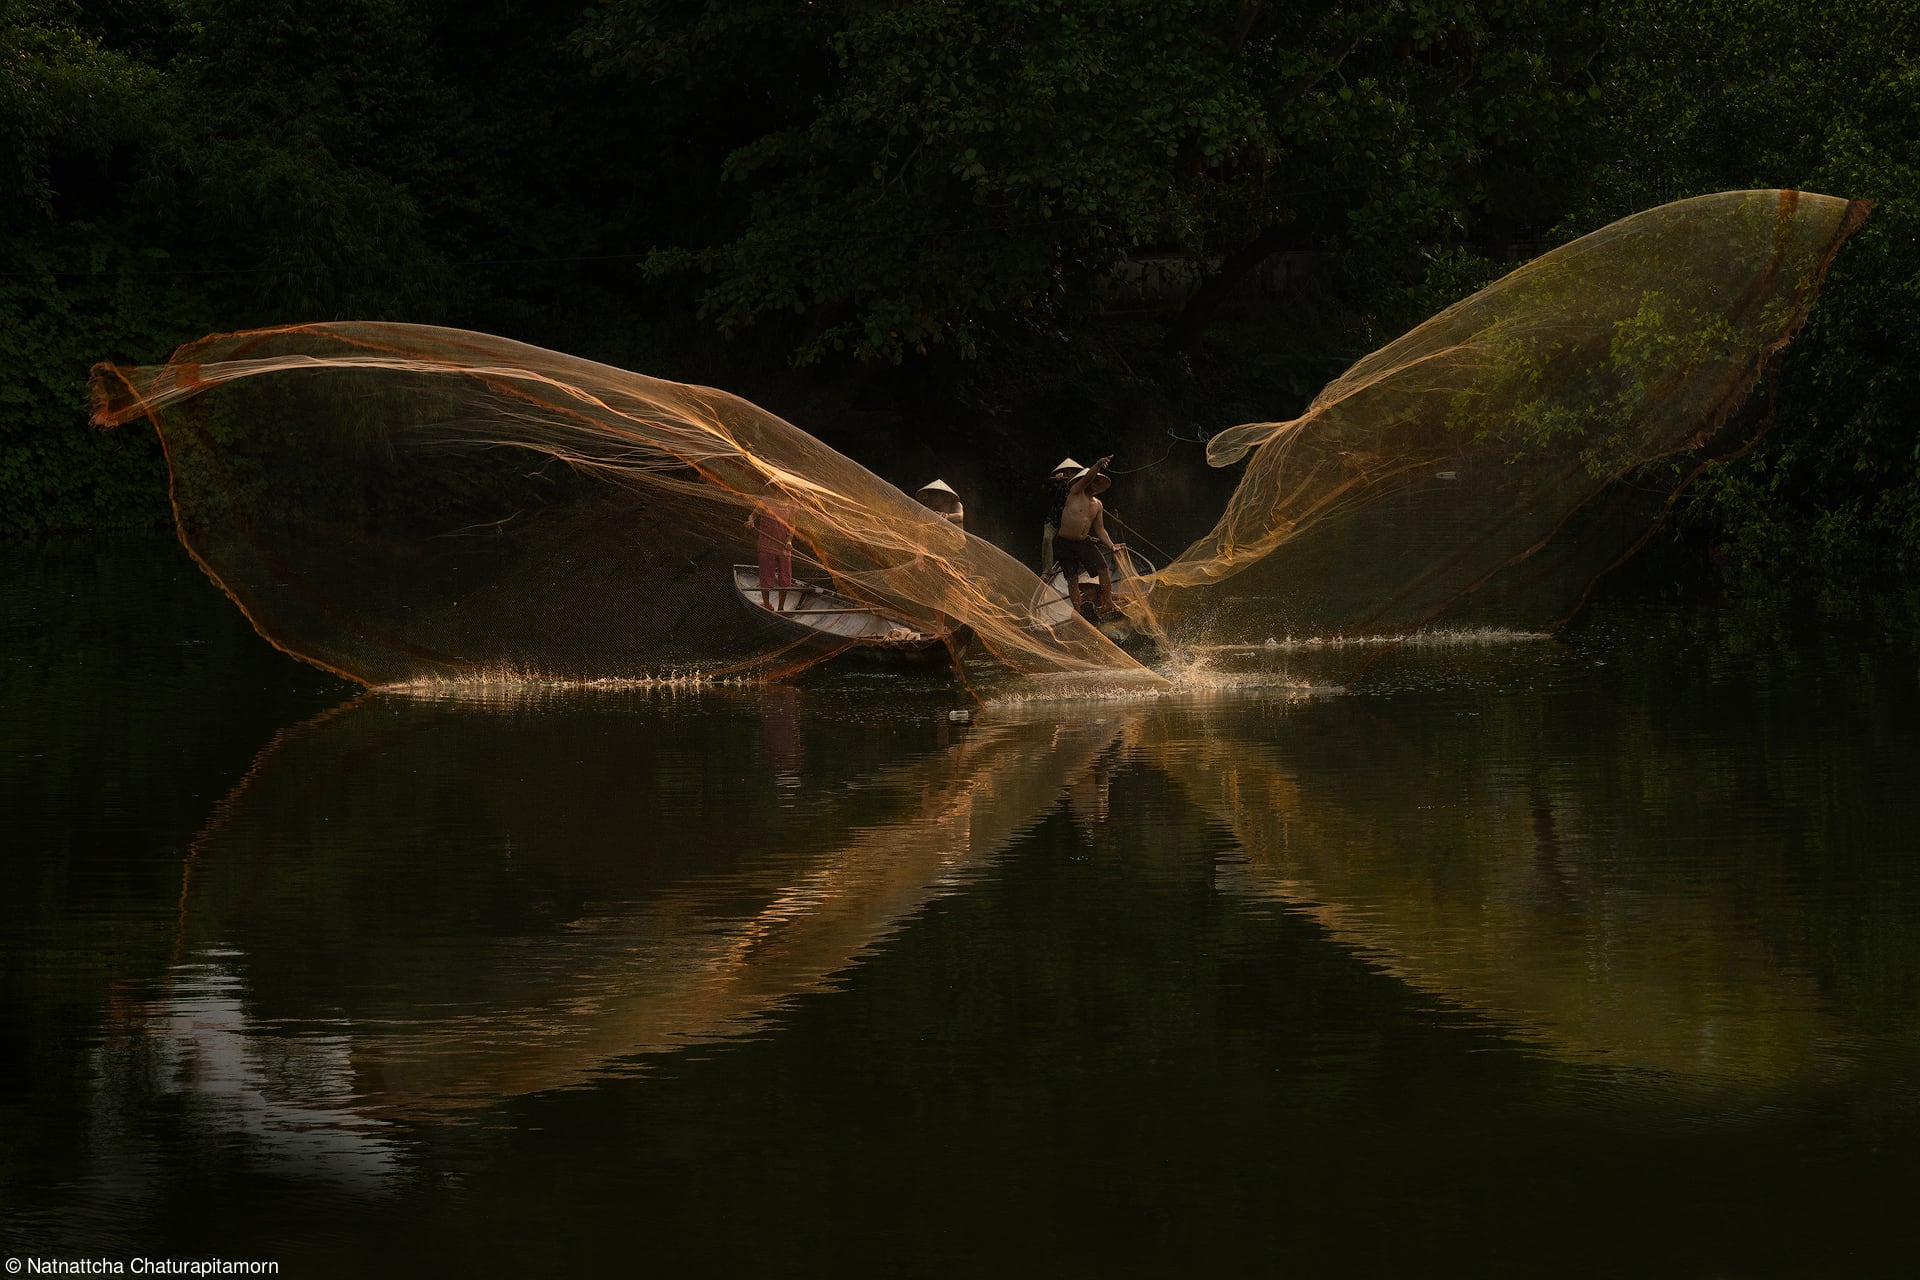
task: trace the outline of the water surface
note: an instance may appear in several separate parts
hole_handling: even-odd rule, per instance
[[[1900,1275],[1920,1242],[1907,1210],[1920,1168],[1920,874],[1912,867],[1920,649],[1913,600],[1760,606],[1617,592],[1560,641],[1466,639],[1397,651],[1348,693],[1326,695],[1311,651],[1212,655],[1166,697],[1068,698],[986,675],[980,705],[952,680],[822,672],[794,687],[696,692],[485,691],[432,698],[358,692],[267,647],[170,542],[5,548],[0,791],[7,798],[0,1188],[8,1255],[271,1257],[292,1275],[659,1271],[672,1274]]]

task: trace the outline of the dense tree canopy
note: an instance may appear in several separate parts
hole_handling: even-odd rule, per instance
[[[1703,7],[1672,0],[1617,0],[1607,18],[1612,37],[1601,158],[1586,186],[1588,204],[1573,215],[1591,224],[1666,199],[1729,187],[1789,186],[1871,199],[1877,211],[1840,257],[1808,328],[1782,372],[1776,425],[1746,457],[1716,469],[1707,479],[1694,515],[1722,536],[1728,553],[1753,564],[1805,563],[1833,571],[1892,558],[1900,568],[1920,558],[1920,239],[1920,7],[1899,0],[1874,0],[1840,11],[1812,0],[1734,0]]]
[[[1776,429],[1708,478],[1693,515],[1737,561],[1888,565],[1920,553],[1920,453],[1916,452],[1920,96],[1914,6],[1875,0],[1839,12],[1810,0],[1615,0],[1589,11],[1538,0],[912,0],[880,6],[849,0],[622,0],[556,5],[490,0],[0,0],[0,527],[14,532],[152,522],[165,512],[151,443],[79,431],[84,374],[95,359],[152,360],[200,333],[300,319],[390,318],[466,325],[649,370],[754,388],[804,365],[809,386],[873,385],[851,375],[878,368],[917,416],[1009,439],[1060,410],[1198,435],[1240,419],[1286,414],[1339,366],[1494,275],[1518,252],[1673,198],[1731,187],[1793,186],[1876,200],[1878,212],[1844,255],[1777,388]],[[1116,314],[1112,284],[1145,259],[1172,273],[1152,307]],[[1274,298],[1250,290],[1246,278],[1279,250],[1311,260]]]
[[[1548,3],[1259,3],[1252,0],[1005,0],[966,6],[922,0],[900,5],[818,4],[796,28],[783,8],[756,12],[791,42],[781,53],[808,72],[816,94],[728,153],[718,174],[744,196],[744,225],[725,236],[656,253],[655,267],[698,266],[710,279],[701,310],[728,333],[779,314],[794,314],[801,360],[842,352],[891,361],[941,345],[975,357],[1016,318],[1071,324],[1086,314],[1098,280],[1128,253],[1182,255],[1226,282],[1282,247],[1340,249],[1457,238],[1481,217],[1531,213],[1538,176],[1562,164],[1596,85],[1587,70],[1599,39],[1586,23]],[[703,50],[695,85],[714,94],[750,78],[741,60],[765,56],[768,39],[736,40],[746,20],[734,5],[713,5],[679,21],[685,40],[664,39],[682,6],[655,0],[614,0],[582,38],[611,67],[643,80],[689,71],[689,45]]]

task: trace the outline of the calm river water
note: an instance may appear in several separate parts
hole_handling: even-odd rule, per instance
[[[1920,598],[1738,607],[1614,592],[1564,638],[1403,650],[1346,695],[1309,694],[1312,655],[1278,652],[1157,699],[1032,699],[1017,681],[986,681],[984,706],[945,680],[822,673],[792,689],[421,699],[359,693],[265,645],[171,541],[0,547],[0,773],[7,851],[0,859],[0,1247],[8,1257],[274,1259],[284,1275],[573,1274],[743,1275],[1874,1276],[1913,1273],[1920,1183]]]

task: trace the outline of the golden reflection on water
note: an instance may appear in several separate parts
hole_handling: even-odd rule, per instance
[[[254,1135],[324,1152],[327,1130],[347,1140],[346,1168],[384,1166],[388,1155],[366,1122],[445,1115],[643,1068],[651,1055],[757,1033],[794,998],[828,989],[936,897],[960,889],[1057,808],[1090,830],[1109,822],[1116,776],[1146,768],[1168,776],[1237,846],[1213,877],[1224,893],[1281,903],[1318,921],[1330,942],[1446,1005],[1471,1011],[1546,1055],[1710,1085],[1770,1086],[1843,1065],[1848,1037],[1805,974],[1766,946],[1726,880],[1618,875],[1609,866],[1605,817],[1576,786],[1551,787],[1505,762],[1436,754],[1360,699],[1301,704],[1275,694],[987,705],[965,724],[922,713],[906,747],[835,765],[880,725],[802,719],[807,695],[781,691],[630,704],[580,694],[469,704],[367,695],[275,738],[195,841],[181,898],[178,964],[168,986],[119,1018],[117,1045],[142,1036],[201,1064],[199,1089],[227,1097]],[[413,920],[449,899],[583,880],[580,903],[552,906],[548,926]],[[302,1070],[286,1069],[287,1043],[300,1043]],[[368,901],[391,913],[368,923]]]
[[[918,909],[993,858],[1070,792],[1122,730],[1117,716],[1058,723],[1035,717],[977,726],[940,725],[941,748],[861,776],[784,846],[754,847],[774,832],[740,818],[764,773],[780,791],[802,784],[807,758],[790,691],[775,690],[762,700],[758,750],[685,779],[671,763],[629,784],[651,794],[636,808],[609,789],[604,813],[569,810],[551,798],[580,794],[579,761],[533,748],[505,753],[520,771],[516,833],[551,831],[548,857],[647,859],[679,842],[703,847],[704,861],[631,900],[592,902],[553,933],[491,938],[461,953],[457,995],[395,992],[377,1017],[354,1027],[351,1058],[353,1096],[382,1115],[428,1112],[587,1083],[621,1060],[746,1034],[795,996],[822,989]],[[341,843],[406,850],[418,811],[402,809],[386,824],[352,795],[371,759],[389,779],[440,769],[482,716],[511,738],[526,711],[367,696],[280,737],[227,800],[194,849],[181,915],[183,949],[190,955],[258,899],[258,876],[306,877],[305,859],[340,855]],[[658,726],[582,700],[571,704],[597,754],[617,760]]]
[[[799,995],[822,989],[916,910],[1003,850],[1012,839],[1046,814],[1061,792],[1061,780],[1082,774],[1115,733],[1108,724],[1056,726],[1038,723],[985,728],[875,781],[907,802],[902,812],[839,832],[836,843],[800,858],[741,873],[724,886],[728,899],[751,898],[746,910],[715,914],[709,896],[716,886],[695,880],[673,886],[647,902],[601,907],[544,941],[546,982],[503,991],[495,1007],[385,1034],[356,1059],[356,1069],[384,1103],[409,1106],[478,1101],[576,1084],[598,1076],[612,1060],[750,1033],[771,1012]]]
[[[1163,769],[1236,838],[1239,859],[1218,882],[1228,891],[1278,901],[1312,916],[1333,941],[1415,988],[1478,1013],[1563,1060],[1660,1072],[1695,1081],[1770,1085],[1844,1062],[1847,1033],[1827,1012],[1812,977],[1773,953],[1724,880],[1701,883],[1608,875],[1606,839],[1581,793],[1570,787],[1549,793],[1469,760],[1434,758],[1364,708],[1339,706],[1317,718],[1343,732],[1347,741],[1258,739],[1244,731],[1253,721],[1217,709],[1142,717],[1131,738],[1140,757]],[[1358,753],[1370,772],[1400,779],[1393,789],[1357,788],[1347,767]]]

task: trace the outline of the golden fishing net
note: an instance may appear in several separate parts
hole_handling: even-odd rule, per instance
[[[183,347],[165,366],[94,370],[94,422],[111,427],[145,415],[164,441],[180,538],[269,640],[304,659],[368,684],[511,677],[593,681],[779,674],[836,651],[771,632],[734,585],[731,565],[756,561],[755,513],[771,503],[791,510],[796,574],[908,628],[965,636],[1017,672],[1092,672],[1146,682],[1157,678],[1078,616],[1040,626],[1033,610],[1040,584],[1027,568],[783,420],[722,391],[667,382],[483,334],[400,324],[332,322],[212,337]],[[1650,465],[1697,448],[1721,425],[1804,319],[1825,267],[1866,206],[1823,196],[1767,191],[1704,196],[1631,217],[1532,262],[1352,367],[1294,421],[1235,427],[1209,445],[1214,466],[1253,456],[1217,528],[1157,575],[1136,620],[1179,643],[1245,643],[1281,635],[1386,634],[1457,616],[1547,626],[1654,521],[1689,469]]]
[[[157,368],[95,370],[96,421],[109,426],[146,414],[165,444],[180,537],[267,638],[295,655],[368,684],[509,676],[574,680],[691,678],[776,672],[831,652],[769,634],[734,588],[731,565],[757,559],[753,518],[765,503],[790,508],[798,579],[812,579],[930,633],[972,623],[999,659],[1022,671],[1141,670],[1083,619],[1040,631],[1024,625],[1035,584],[1031,571],[786,422],[726,392],[657,380],[488,335],[400,324],[344,323],[295,326],[202,339]]]
[[[1789,191],[1749,191],[1698,197],[1627,218],[1533,260],[1349,368],[1292,421],[1240,425],[1209,441],[1208,462],[1225,467],[1252,453],[1243,478],[1215,529],[1160,572],[1151,602],[1171,635],[1199,642],[1260,643],[1269,638],[1404,634],[1437,621],[1547,629],[1566,619],[1594,579],[1639,544],[1706,459],[1701,451],[1804,321],[1833,253],[1868,213],[1866,203]]]

